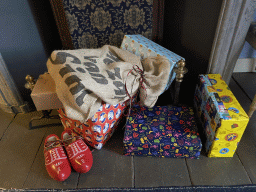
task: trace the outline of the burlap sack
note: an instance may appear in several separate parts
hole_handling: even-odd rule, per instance
[[[106,45],[99,49],[62,50],[53,52],[47,62],[48,71],[54,80],[56,85],[56,92],[59,98],[62,103],[68,117],[82,122],[83,123],[93,116],[97,111],[103,101],[112,105],[125,101],[136,94],[140,88],[140,99],[142,104],[151,107],[154,105],[158,97],[163,91],[167,82],[170,68],[169,62],[166,58],[161,56],[152,58],[147,58],[141,62],[139,57],[125,50],[123,50],[113,46]]]

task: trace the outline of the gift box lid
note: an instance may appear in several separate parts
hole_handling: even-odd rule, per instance
[[[210,74],[206,75],[199,75],[199,77],[201,84],[199,88],[202,93],[209,96],[207,99],[202,101],[203,102],[201,106],[205,108],[211,108],[211,113],[217,113],[217,114],[221,119],[229,121],[233,121],[234,119],[240,121],[248,120],[249,118],[248,116],[237,100],[228,86],[222,78],[220,74]],[[205,110],[209,111],[209,109]]]
[[[148,49],[149,52],[153,51],[151,52],[153,53],[149,56],[157,56],[157,54],[161,55],[162,56],[166,56],[173,65],[175,65],[178,61],[182,59],[185,60],[184,58],[167,49],[156,43],[139,34],[137,35],[125,35],[124,39],[128,38],[127,37],[131,39],[131,41],[133,40],[137,42],[139,44],[143,46]],[[136,48],[135,54],[139,56],[140,56],[139,50],[137,49]],[[146,57],[147,57],[147,55],[143,55]],[[125,46],[124,44],[123,46]]]
[[[130,115],[127,120],[126,128],[124,138],[124,144],[137,146],[142,145],[146,143],[152,145],[156,145],[163,144],[173,146],[185,146],[189,147],[194,146],[199,146],[201,149],[201,142],[197,128],[192,108],[184,107],[162,106],[156,106],[152,108],[148,108],[144,107],[134,106],[131,111]]]

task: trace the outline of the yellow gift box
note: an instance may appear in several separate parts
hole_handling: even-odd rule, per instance
[[[197,84],[195,93],[194,102],[196,110],[202,125],[204,129],[204,134],[206,137],[206,141],[204,144],[209,157],[233,157],[236,150],[238,144],[246,128],[249,121],[249,118],[231,91],[225,82],[222,78],[220,74],[210,74],[206,75],[199,75],[200,82]]]

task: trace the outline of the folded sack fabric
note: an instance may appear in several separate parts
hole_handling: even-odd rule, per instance
[[[139,57],[125,50],[123,50],[113,46],[106,45],[99,49],[60,50],[53,52],[47,62],[47,68],[56,85],[56,92],[65,110],[67,117],[80,121],[84,123],[95,114],[101,105],[102,101],[107,103],[113,105],[126,101],[133,96],[140,90],[140,95],[141,103],[151,108],[155,103],[159,95],[163,92],[168,81],[170,67],[169,62],[164,56],[160,56],[147,58],[141,61]]]

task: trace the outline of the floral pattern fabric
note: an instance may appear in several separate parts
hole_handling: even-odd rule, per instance
[[[120,47],[124,35],[129,34],[141,34],[149,39],[153,38],[152,37],[152,18],[153,0],[81,0],[63,0],[63,5],[72,39],[73,44],[75,49],[84,48],[99,48],[106,44],[115,46]]]

